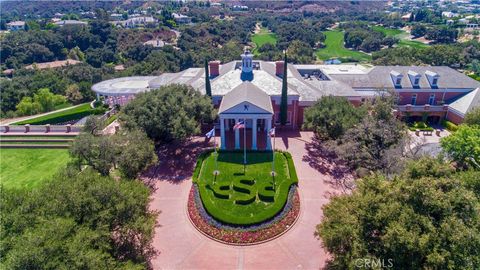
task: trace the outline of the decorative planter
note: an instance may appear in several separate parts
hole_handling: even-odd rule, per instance
[[[280,236],[289,230],[295,223],[299,217],[300,209],[300,198],[296,187],[292,187],[289,193],[289,197],[283,210],[277,214],[277,216],[270,220],[262,223],[249,226],[234,226],[222,223],[212,218],[205,210],[201,201],[197,186],[193,184],[189,196],[187,208],[189,218],[196,229],[206,236],[221,243],[233,245],[254,245],[270,241]]]

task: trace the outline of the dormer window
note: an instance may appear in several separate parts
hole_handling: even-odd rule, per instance
[[[432,88],[438,88],[438,80],[440,76],[439,77],[438,73],[431,71],[426,71],[425,74],[429,83]]]
[[[421,75],[416,72],[412,71],[409,71],[408,74],[410,80],[413,87],[414,88],[419,88],[420,79]]]
[[[395,71],[391,71],[390,74],[392,80],[395,88],[399,88],[401,87],[401,83],[403,76],[401,73]]]

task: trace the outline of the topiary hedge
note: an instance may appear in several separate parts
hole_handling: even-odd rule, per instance
[[[204,208],[213,218],[225,224],[237,226],[244,226],[256,224],[272,219],[283,209],[287,200],[290,187],[299,183],[291,153],[276,151],[276,166],[277,175],[274,182],[270,175],[270,163],[265,161],[266,157],[271,156],[271,152],[249,151],[251,164],[247,165],[247,175],[240,174],[241,162],[232,162],[233,169],[229,170],[228,160],[222,160],[222,154],[233,156],[238,154],[237,158],[242,161],[243,151],[219,151],[220,158],[219,165],[220,175],[213,182],[213,161],[212,150],[208,150],[199,156],[193,174],[193,183],[198,186]],[[260,161],[255,162],[253,155],[260,156]]]

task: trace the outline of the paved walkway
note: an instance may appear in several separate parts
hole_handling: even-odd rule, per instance
[[[341,190],[335,183],[344,176],[322,155],[312,148],[312,133],[296,133],[285,133],[276,139],[277,149],[286,149],[292,153],[299,178],[299,188],[301,199],[301,211],[299,220],[287,233],[276,239],[264,244],[245,247],[240,247],[225,245],[209,239],[198,232],[188,220],[186,209],[187,199],[191,184],[191,172],[198,154],[209,144],[202,138],[198,138],[190,142],[188,147],[179,147],[173,146],[160,150],[160,161],[158,166],[153,168],[144,175],[145,180],[155,191],[152,196],[151,208],[162,212],[159,216],[153,244],[158,254],[152,261],[153,269],[299,269],[318,269],[324,267],[329,256],[321,246],[321,242],[314,237],[315,226],[321,221],[322,215],[321,207],[328,202],[328,198]]]

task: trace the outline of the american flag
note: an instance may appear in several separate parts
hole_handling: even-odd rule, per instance
[[[215,136],[215,128],[214,128],[207,133],[204,135],[208,138],[210,138]]]
[[[238,129],[245,128],[245,126],[244,121],[240,121],[234,125],[233,128],[234,129]]]
[[[275,136],[275,128],[273,128],[269,130],[268,135],[271,137]]]

